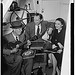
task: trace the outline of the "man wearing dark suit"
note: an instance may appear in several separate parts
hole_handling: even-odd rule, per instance
[[[3,51],[4,57],[6,61],[6,62],[11,68],[10,67],[11,72],[10,70],[10,75],[20,75],[21,65],[22,61],[22,57],[20,55],[21,52],[19,50],[21,49],[17,49],[15,45],[15,48],[10,48],[13,47],[16,41],[18,40],[23,41],[23,38],[19,38],[20,33],[21,35],[22,30],[22,26],[20,22],[13,22],[11,28],[14,30],[12,32],[3,36],[5,39],[6,41],[7,39],[7,43],[5,43],[4,39],[3,41],[5,45],[3,45]],[[9,42],[13,43],[10,47],[10,44],[8,43],[11,43]],[[16,39],[16,37],[17,37],[17,38]],[[17,46],[18,46],[18,45],[17,44]]]
[[[50,24],[46,21],[43,21],[43,16],[41,14],[37,13],[35,13],[34,17],[34,21],[27,24],[26,27],[26,32],[25,30],[27,43],[29,46],[31,43],[31,41],[42,42],[43,42],[42,35],[43,37],[43,35],[46,31],[49,25]]]
[[[21,51],[23,49],[18,49],[16,48],[20,46],[18,45],[16,45],[15,48],[11,49],[11,48],[10,44],[7,44],[10,43],[10,42],[13,43],[12,46],[13,48],[14,43],[17,43],[20,41],[20,42],[24,42],[25,38],[25,33],[22,33],[21,35],[22,30],[22,26],[23,27],[20,21],[16,22],[18,21],[14,22],[13,21],[11,28],[14,30],[12,32],[4,36],[5,40],[6,39],[8,43],[7,42],[3,47],[3,51],[4,57],[7,63],[11,68],[11,74],[9,75],[21,75],[20,71],[21,71],[22,62]],[[31,73],[32,62],[31,64],[32,60],[28,59],[30,60],[24,60],[27,62],[24,63],[25,67],[24,70],[25,68],[26,75],[30,75]],[[2,41],[4,42],[6,41]],[[9,47],[10,47],[10,48],[9,49]]]
[[[26,39],[28,43],[29,44],[30,44],[30,40],[35,36],[37,36],[39,38],[47,29],[49,25],[50,24],[46,21],[43,21],[43,16],[41,14],[37,13],[35,13],[34,20],[34,22],[28,23],[26,26]],[[39,33],[38,31],[39,29]]]

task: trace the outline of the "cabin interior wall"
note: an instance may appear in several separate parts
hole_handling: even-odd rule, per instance
[[[32,10],[35,10],[41,13],[44,17],[45,20],[51,20],[51,19],[56,19],[57,17],[61,17],[64,18],[65,20],[67,20],[67,14],[68,14],[68,5],[69,5],[69,0],[39,0],[39,5],[38,6],[36,5],[36,3],[35,3],[36,1],[33,0],[17,0],[19,7],[21,7],[24,8],[25,3],[27,5],[30,3],[30,5]],[[3,21],[8,22],[9,21],[9,18],[11,13],[7,11],[7,13],[5,14],[5,17],[3,18]],[[22,16],[22,13],[23,11],[17,12],[19,16]],[[25,15],[28,14],[25,12],[24,16],[23,17],[28,17]],[[15,19],[15,17],[11,19],[14,20]],[[37,6],[37,7],[35,8],[35,6]],[[42,3],[40,3],[41,1]],[[42,6],[40,4],[42,4]],[[41,9],[39,10],[39,9]],[[42,12],[42,11],[44,11]],[[34,1],[34,2],[33,1]],[[35,5],[35,6],[34,5]],[[34,12],[33,12],[34,13]]]

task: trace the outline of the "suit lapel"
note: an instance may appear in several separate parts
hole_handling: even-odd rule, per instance
[[[44,23],[42,21],[41,23],[41,35],[46,29],[46,27]]]
[[[33,25],[33,31],[34,29],[33,34],[34,36],[35,34],[35,22]]]
[[[23,42],[25,39],[25,33],[21,33],[23,34],[19,36],[19,41]]]
[[[30,33],[32,34],[30,34],[32,38],[35,34],[35,23],[33,22],[31,26],[31,28]]]

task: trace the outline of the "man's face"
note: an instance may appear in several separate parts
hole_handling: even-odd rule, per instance
[[[39,16],[34,16],[34,21],[37,26],[41,21]]]
[[[18,35],[20,35],[22,31],[22,28],[16,28],[18,29],[14,29],[15,33]]]

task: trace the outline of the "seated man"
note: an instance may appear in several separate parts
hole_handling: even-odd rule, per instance
[[[50,36],[53,36],[51,34],[53,33],[51,31],[53,30],[53,26],[54,26],[52,23],[51,27],[50,24],[49,22],[43,20],[43,16],[41,14],[37,13],[35,13],[34,20],[34,22],[28,23],[26,26],[26,36],[27,44],[30,45],[33,37],[35,36],[37,37],[33,40],[35,41],[36,39],[38,43],[38,41],[42,41],[37,39],[41,39],[40,38],[47,41],[47,45],[46,43],[47,47],[50,47],[48,46],[50,42],[49,43],[47,39],[51,40],[51,38],[49,39],[50,38],[45,38],[46,36],[43,35],[48,33],[49,34],[47,37],[49,37],[50,34]],[[54,62],[56,62],[55,58],[53,54],[49,54],[51,55],[50,57],[50,59],[52,55],[52,57],[51,61],[52,59],[53,63],[52,61],[53,65],[53,75],[55,74],[56,65],[58,65]],[[49,32],[46,32],[48,28],[50,29],[49,30]],[[50,28],[48,27],[50,26],[50,27]],[[45,47],[45,49],[46,49],[46,48]]]
[[[4,57],[7,63],[11,68],[11,75],[21,75],[20,70],[21,72],[22,59],[21,54],[21,50],[23,49],[19,48],[19,44],[17,43],[21,43],[24,42],[25,38],[25,33],[22,33],[21,35],[22,29],[22,25],[20,21],[15,21],[17,22],[13,22],[11,28],[14,30],[12,32],[3,36],[7,41],[8,42],[3,44],[5,44],[3,47],[3,51]],[[24,68],[23,68],[25,71],[26,75],[31,75],[32,65],[32,60],[28,59],[30,60],[25,60],[26,62],[24,64]],[[4,39],[3,41],[5,42]],[[17,44],[18,44],[18,45],[17,46]],[[24,75],[25,75],[25,74],[24,73]]]
[[[47,29],[49,25],[49,23],[48,22],[43,20],[43,16],[41,14],[37,13],[35,13],[34,18],[34,22],[31,22],[26,25],[26,35],[27,45],[31,45],[31,41],[35,41],[38,42],[43,40],[41,38],[42,36],[45,32]]]
[[[32,43],[29,41],[34,41],[42,37],[42,36],[45,32],[47,29],[49,25],[49,23],[48,22],[43,20],[43,16],[41,14],[37,13],[35,13],[34,18],[34,22],[28,23],[26,26],[26,39],[29,45]],[[34,36],[34,39],[31,38],[33,38]],[[36,36],[37,37],[35,37],[35,36]]]

